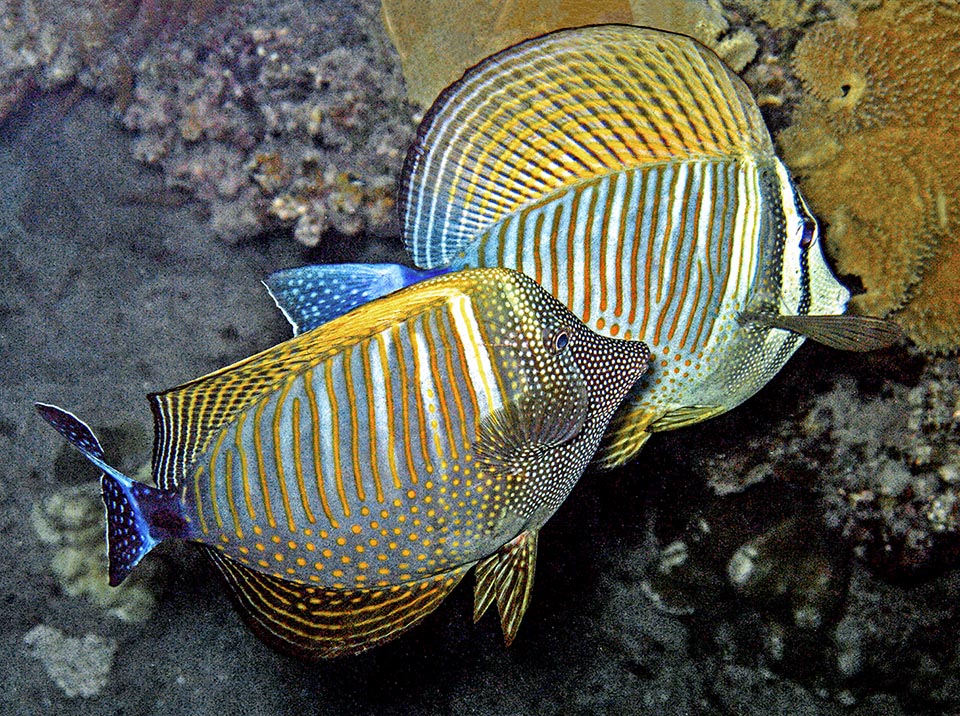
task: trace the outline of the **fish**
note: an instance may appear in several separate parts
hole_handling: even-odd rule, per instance
[[[832,273],[820,245],[818,224],[779,157],[749,89],[711,50],[690,37],[654,29],[622,25],[602,25],[556,31],[509,47],[474,66],[439,96],[424,118],[405,160],[398,200],[403,239],[415,265],[401,274],[385,265],[323,265],[282,273],[272,279],[281,287],[298,279],[303,287],[340,286],[319,311],[329,317],[377,294],[441,272],[502,265],[529,274],[592,328],[607,336],[647,342],[655,356],[650,369],[614,418],[597,460],[605,467],[619,466],[634,457],[652,433],[694,424],[734,408],[759,391],[808,338],[842,350],[874,350],[903,339],[895,322],[845,314],[850,293]]]
[[[435,609],[472,567],[476,572],[474,620],[496,602],[506,643],[512,643],[531,598],[539,530],[556,511],[588,465],[612,414],[648,365],[650,356],[645,344],[598,335],[529,277],[509,269],[489,268],[445,274],[369,302],[340,317],[309,330],[310,303],[273,296],[297,330],[294,337],[242,361],[175,388],[148,396],[156,423],[151,486],[131,479],[110,466],[93,431],[75,415],[51,404],[37,403],[38,413],[101,470],[110,584],[119,585],[142,558],[165,539],[196,543],[219,571],[244,619],[259,637],[277,649],[310,660],[359,653],[402,634]]]

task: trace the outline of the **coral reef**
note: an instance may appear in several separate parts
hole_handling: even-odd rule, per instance
[[[817,4],[816,0],[738,0],[737,4],[774,29],[780,30],[795,28],[810,21]]]
[[[786,421],[772,427],[773,449],[768,435],[744,445],[735,464],[725,454],[706,458],[702,464],[716,493],[726,495],[770,479],[816,487],[824,526],[847,545],[854,554],[884,576],[900,578],[960,564],[960,361],[946,356],[925,364],[915,385],[888,384],[877,394],[863,395],[852,378],[840,379],[831,390],[817,397],[806,415],[798,422]]]
[[[819,23],[797,44],[793,63],[807,93],[795,114],[795,124],[777,136],[785,160],[794,172],[814,212],[826,222],[825,242],[841,273],[857,275],[865,291],[853,299],[853,306],[862,313],[894,317],[921,349],[946,352],[960,346],[960,206],[960,140],[952,125],[960,97],[960,17],[945,3],[890,0],[878,9],[862,10],[847,19]]]
[[[830,548],[820,531],[809,501],[780,485],[766,484],[737,493],[717,497],[692,514],[679,535],[659,551],[642,582],[645,595],[663,612],[701,617],[715,623],[731,617],[723,611],[756,613],[763,624],[740,627],[763,633],[764,658],[773,665],[823,639],[842,604],[847,574],[842,554]]]
[[[382,5],[383,22],[400,55],[410,101],[429,107],[441,90],[460,77],[464,70],[497,51],[528,38],[561,28],[606,23],[627,23],[675,31],[692,36],[712,47],[734,70],[739,71],[751,60],[757,49],[756,38],[744,28],[721,38],[730,26],[718,0],[607,0],[592,3],[532,0],[505,3],[477,0],[466,3],[447,0],[385,0]]]
[[[757,664],[826,689],[840,702],[856,703],[867,683],[935,702],[952,703],[956,695],[956,656],[952,624],[959,614],[955,595],[960,587],[960,380],[960,360],[939,358],[918,366],[911,385],[889,384],[868,393],[849,376],[838,380],[832,389],[815,398],[797,418],[785,419],[718,454],[715,449],[695,453],[694,462],[709,481],[710,493],[691,499],[690,488],[678,487],[679,503],[668,501],[652,524],[660,547],[653,557],[641,557],[643,591],[663,613],[682,615],[700,637],[732,664]],[[945,637],[930,638],[941,627]]]
[[[342,2],[307,6],[294,0],[277,4],[237,3],[230,0],[116,0],[106,3],[83,2],[68,9],[59,0],[29,0],[22,4],[0,5],[0,122],[31,90],[48,90],[71,83],[112,96],[126,128],[138,133],[135,154],[142,162],[162,168],[174,201],[198,198],[209,208],[211,226],[217,235],[233,243],[279,226],[294,225],[296,239],[312,247],[330,230],[352,236],[366,230],[382,233],[395,231],[394,188],[405,151],[415,129],[415,110],[405,104],[402,78],[372,3]]]
[[[289,2],[278,5],[253,4],[236,24],[221,27],[222,32],[183,32],[175,39],[146,53],[138,66],[132,99],[123,119],[125,127],[139,133],[135,152],[141,161],[162,167],[171,186],[187,189],[210,206],[212,227],[223,239],[238,241],[279,224],[294,224],[296,239],[311,247],[329,230],[352,236],[366,230],[381,232],[395,229],[393,190],[405,150],[415,129],[414,110],[405,104],[402,80],[376,17],[370,7],[344,2],[305,8],[302,3]]]
[[[826,482],[824,493],[827,525],[853,544],[855,552],[884,573],[900,576],[937,567],[960,565],[960,371],[960,362],[949,359],[929,365],[916,388],[896,386],[883,396],[851,402],[850,386],[840,385],[821,398],[802,424],[804,435],[794,449],[802,450],[810,469],[821,471]],[[822,445],[833,446],[825,452]]]
[[[49,90],[77,80],[83,86],[117,94],[121,105],[128,93],[133,71],[132,65],[143,50],[155,39],[169,37],[188,23],[197,22],[219,13],[229,4],[229,0],[177,0],[173,2],[159,2],[155,0],[81,0],[77,2],[58,0],[24,0],[24,2],[0,2],[0,122],[33,89]]]
[[[117,646],[115,640],[103,638],[95,634],[87,634],[82,637],[69,637],[57,628],[42,624],[30,630],[23,638],[23,643],[27,646],[29,655],[41,661],[48,674],[68,698],[78,697],[89,698],[98,695],[106,684]]]
[[[109,587],[108,582],[108,570],[104,538],[105,530],[102,504],[98,483],[89,483],[76,487],[67,488],[48,497],[41,503],[34,505],[31,516],[34,529],[41,540],[56,549],[50,566],[65,593],[71,596],[83,596],[112,615],[125,621],[138,622],[146,620],[153,612],[156,600],[149,586],[156,572],[156,560],[147,562],[119,587]]]

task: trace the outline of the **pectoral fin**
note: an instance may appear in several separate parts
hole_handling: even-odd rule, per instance
[[[478,621],[496,598],[506,645],[508,646],[513,642],[523,616],[528,606],[533,588],[538,532],[523,532],[496,552],[478,563],[476,570],[474,621]]]
[[[556,391],[551,395],[546,395],[538,391],[527,394],[503,406],[481,420],[478,440],[473,447],[478,460],[500,472],[523,474],[547,451],[565,443],[578,436],[585,422],[589,405],[585,390],[572,389],[564,391]]]
[[[319,659],[359,653],[398,636],[418,623],[441,603],[457,585],[470,564],[414,582],[376,589],[334,589],[287,580],[251,569],[225,556],[214,548],[202,546],[225,580],[244,619],[261,638],[275,648],[302,658]]]
[[[769,327],[792,331],[830,347],[842,350],[863,352],[887,347],[901,341],[904,336],[902,329],[895,323],[889,320],[863,316],[839,315],[783,315],[761,312],[742,313],[739,318],[741,323],[752,322]]]

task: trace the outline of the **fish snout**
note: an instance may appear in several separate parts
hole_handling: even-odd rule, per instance
[[[630,372],[628,391],[648,369],[651,361],[651,352],[647,344],[641,341],[616,339],[612,339],[625,346],[618,346],[625,354],[627,357],[628,368],[624,369]]]
[[[598,345],[592,365],[594,372],[594,385],[598,386],[597,397],[609,406],[611,411],[616,409],[642,375],[647,371],[652,355],[647,344],[641,341],[620,339],[597,335]]]

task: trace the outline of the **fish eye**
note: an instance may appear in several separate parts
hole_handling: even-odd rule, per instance
[[[564,350],[569,345],[570,335],[568,331],[564,329],[560,329],[553,335],[551,347],[554,353],[558,353]]]
[[[803,218],[803,223],[800,243],[800,247],[803,249],[808,248],[814,241],[817,231],[817,225],[816,220],[808,216]]]

